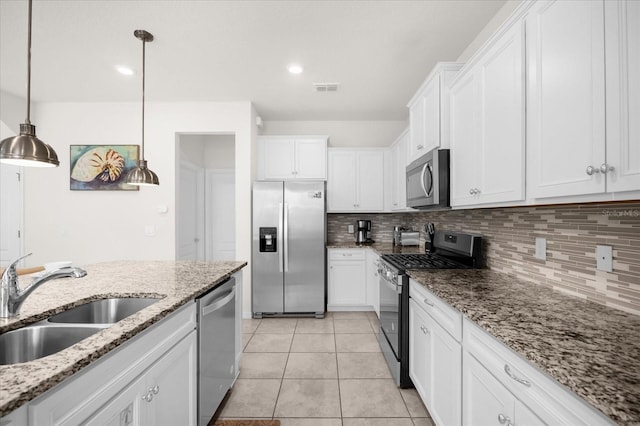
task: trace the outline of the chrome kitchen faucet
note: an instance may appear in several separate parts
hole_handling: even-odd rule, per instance
[[[50,272],[38,278],[34,278],[30,285],[24,289],[20,289],[18,285],[18,278],[16,266],[19,261],[31,255],[32,252],[15,260],[4,272],[2,276],[0,291],[0,318],[9,318],[19,315],[20,309],[23,303],[30,294],[41,285],[48,281],[60,278],[79,278],[83,277],[87,274],[85,270],[73,267],[64,267]]]

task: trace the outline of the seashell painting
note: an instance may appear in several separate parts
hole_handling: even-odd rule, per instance
[[[125,184],[124,180],[129,170],[135,167],[138,159],[138,145],[70,145],[70,190],[139,190],[138,186]]]

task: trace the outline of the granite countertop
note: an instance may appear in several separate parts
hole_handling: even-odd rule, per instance
[[[10,319],[0,319],[0,334],[42,320],[54,314],[89,301],[113,297],[160,297],[159,301],[66,349],[49,356],[29,362],[0,367],[0,418],[48,390],[190,301],[205,293],[247,265],[245,261],[225,262],[162,261],[117,261],[86,266],[87,276],[79,279],[60,279],[43,284],[27,298],[18,317]],[[28,276],[21,279],[21,287],[25,287],[29,281]]]
[[[526,282],[514,276],[484,269],[469,270],[409,270],[409,276],[445,301],[499,340],[618,423],[640,425],[640,317],[564,294],[536,284]]]

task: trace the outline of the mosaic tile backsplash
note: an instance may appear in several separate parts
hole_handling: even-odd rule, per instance
[[[520,278],[640,316],[640,202],[502,208],[375,214],[327,214],[328,243],[353,242],[353,235],[348,233],[348,225],[359,219],[371,219],[373,239],[382,242],[392,242],[392,226],[401,225],[420,230],[425,222],[434,222],[437,229],[481,234],[484,238],[483,249],[486,266],[491,269],[507,273],[517,274]],[[613,273],[596,270],[595,245],[613,246]],[[545,238],[547,243],[547,261],[535,259],[535,238]],[[421,241],[425,240],[422,232]]]

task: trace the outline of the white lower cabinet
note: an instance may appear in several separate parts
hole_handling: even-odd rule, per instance
[[[350,309],[363,310],[369,309],[367,302],[367,285],[366,272],[367,270],[365,249],[359,249],[328,249],[328,295],[327,310],[346,310]]]
[[[463,387],[464,391],[463,424],[471,426],[476,425],[495,425],[502,424],[516,426],[531,426],[544,425],[546,424],[524,405],[476,360],[465,351],[463,362]]]
[[[500,414],[511,419],[503,424],[521,425],[605,425],[614,424],[611,420],[576,395],[565,388],[469,320],[465,319],[463,325],[463,345],[464,349],[463,370],[463,416],[465,425],[495,424]]]
[[[528,362],[470,320],[462,317],[460,313],[417,282],[410,280],[409,332],[409,374],[420,396],[437,426],[464,425],[527,426],[550,425],[612,425],[612,421],[588,403]]]
[[[419,299],[411,298],[409,313],[410,330],[409,345],[409,370],[410,376],[418,392],[430,413],[436,425],[461,425],[461,345],[450,335],[419,304],[424,303]]]
[[[124,426],[149,424],[160,425],[196,425],[197,364],[196,343],[196,312],[195,303],[188,304],[60,384],[34,400],[26,406],[30,426],[57,425],[100,424]]]
[[[193,331],[152,366],[141,376],[97,412],[86,424],[89,425],[124,426],[140,424],[159,425],[195,424],[196,398],[195,390],[196,364],[196,349],[197,341],[196,332]]]
[[[379,291],[379,280],[378,269],[380,257],[373,249],[366,249],[367,284],[366,295],[367,304],[372,307],[379,319],[380,314]]]

